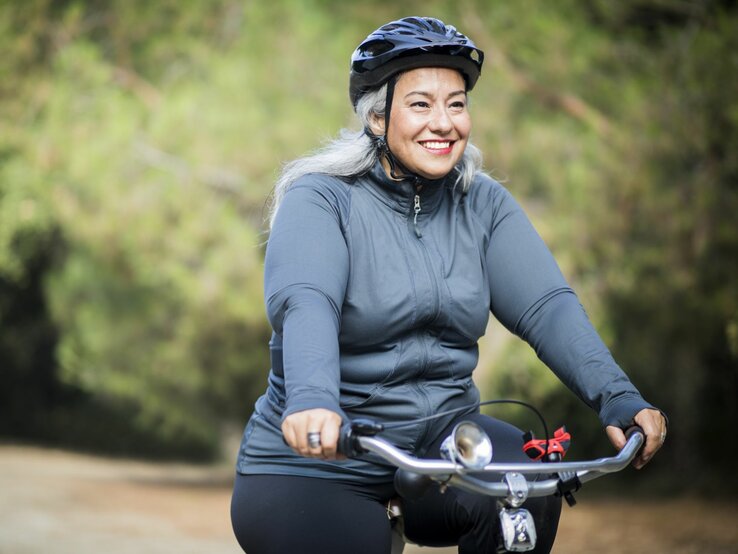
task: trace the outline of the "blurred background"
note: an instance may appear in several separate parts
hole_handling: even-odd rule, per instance
[[[648,470],[621,477],[650,498],[683,493],[733,498],[738,488],[736,475],[738,399],[738,8],[729,0],[386,1],[298,0],[0,0],[0,440],[98,454],[204,463],[234,462],[237,439],[268,374],[268,328],[262,304],[262,264],[268,196],[281,164],[314,149],[343,127],[356,127],[347,93],[350,52],[381,23],[409,15],[432,15],[457,26],[487,53],[483,76],[472,95],[473,139],[484,153],[486,169],[523,203],[618,361],[647,398],[670,415],[669,441]],[[483,341],[478,381],[485,398],[511,397],[531,402],[544,412],[551,428],[565,423],[574,436],[572,457],[610,454],[597,418],[538,362],[530,348],[493,323]],[[489,413],[532,427],[536,423],[517,410],[497,408]]]

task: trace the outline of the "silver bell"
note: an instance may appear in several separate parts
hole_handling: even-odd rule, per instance
[[[450,435],[444,439],[440,449],[441,456],[450,461],[460,464],[468,469],[479,470],[485,467],[492,460],[492,446],[491,441],[483,429],[478,425],[470,421],[463,421],[456,425]]]

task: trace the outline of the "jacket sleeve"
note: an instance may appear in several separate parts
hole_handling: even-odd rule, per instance
[[[519,205],[505,189],[498,184],[491,211],[492,219],[486,256],[488,270],[492,312],[508,329],[528,342],[534,349],[539,357],[576,395],[597,412],[603,425],[614,425],[624,428],[630,425],[635,414],[644,408],[651,408],[618,365],[594,328],[574,292],[567,283],[550,252]]]
[[[340,316],[348,275],[348,253],[341,227],[340,206],[337,187],[324,177],[311,175],[298,180],[287,192],[278,210],[268,241],[265,262],[265,300],[268,318],[275,332],[282,336],[284,378],[286,390],[286,404],[282,418],[299,411],[316,408],[325,408],[343,415],[339,405],[339,390],[340,374],[338,337],[340,328]]]

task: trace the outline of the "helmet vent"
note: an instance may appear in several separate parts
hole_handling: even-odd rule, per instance
[[[419,26],[425,27],[427,29],[432,29],[431,21],[427,18],[422,18],[422,19],[414,17],[403,18],[403,20],[406,24],[418,27]]]
[[[362,53],[367,54],[371,56],[377,56],[385,53],[393,49],[394,46],[391,42],[382,40],[379,40],[371,42],[361,46]]]

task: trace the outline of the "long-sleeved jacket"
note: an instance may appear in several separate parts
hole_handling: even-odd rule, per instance
[[[571,390],[598,413],[602,423],[625,427],[640,409],[649,407],[608,352],[547,248],[516,201],[499,183],[480,172],[465,194],[450,179],[425,183],[419,191],[408,182],[390,181],[379,163],[368,173],[351,181],[317,173],[300,178],[286,193],[275,220],[268,243],[265,264],[265,302],[274,332],[270,343],[272,364],[267,391],[259,400],[244,433],[238,463],[240,473],[275,473],[379,481],[391,479],[390,468],[364,460],[331,462],[299,457],[282,440],[280,421],[290,413],[313,408],[328,408],[348,418],[369,417],[381,421],[406,421],[477,402],[479,395],[471,377],[478,360],[478,340],[485,332],[490,312],[511,331],[527,341],[539,356]],[[419,455],[450,421],[448,417],[385,433],[384,437]]]

